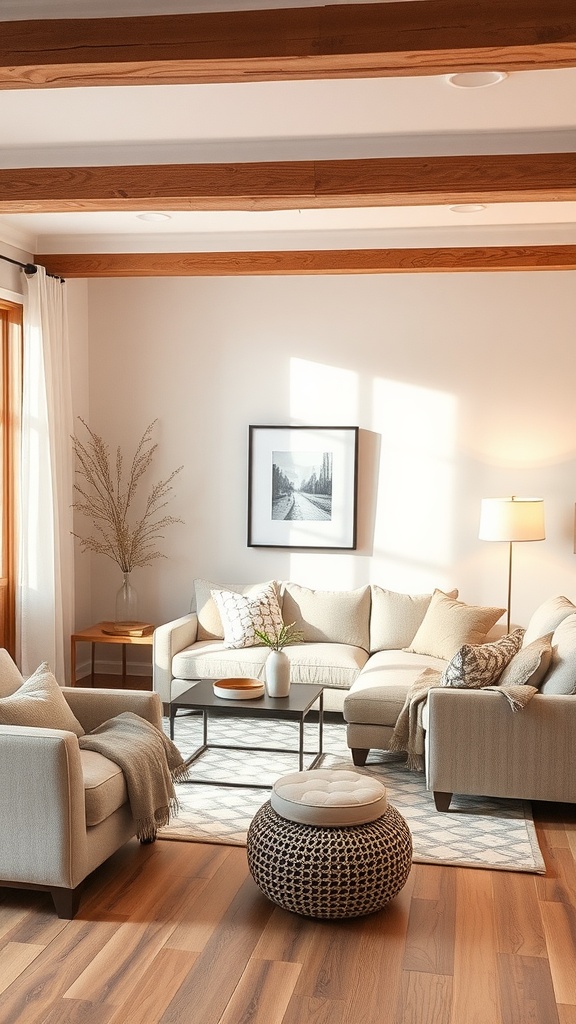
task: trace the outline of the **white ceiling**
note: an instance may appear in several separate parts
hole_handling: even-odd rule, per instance
[[[376,79],[0,91],[0,167],[170,163],[478,153],[574,151],[576,147],[576,69],[513,73],[498,85],[473,90],[453,88],[444,76]],[[143,223],[135,213],[10,214],[0,216],[0,239],[33,252],[189,251],[258,248],[326,248],[399,245],[456,245],[576,242],[576,203],[494,204],[477,213],[453,212],[448,206],[428,207],[260,212],[169,212],[170,220]],[[186,12],[295,6],[280,0],[230,0],[225,4],[204,0],[200,3],[100,0],[97,11],[92,0],[0,0],[1,19]]]

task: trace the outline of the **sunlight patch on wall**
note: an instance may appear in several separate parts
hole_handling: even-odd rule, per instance
[[[377,574],[379,563],[387,575],[383,585],[407,589],[411,577],[416,587],[442,585],[441,574],[454,564],[455,496],[455,453],[457,402],[454,395],[378,378],[373,385],[373,405],[372,428],[381,435],[381,446],[374,543],[374,570]]]

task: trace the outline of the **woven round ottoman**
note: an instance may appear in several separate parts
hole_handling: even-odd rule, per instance
[[[316,769],[284,776],[275,783],[270,800],[260,808],[250,825],[247,840],[247,854],[250,873],[262,892],[273,902],[287,910],[313,918],[344,918],[361,916],[379,910],[401,890],[407,880],[412,860],[412,838],[406,822],[396,809],[387,803],[386,789],[378,780],[351,770]]]

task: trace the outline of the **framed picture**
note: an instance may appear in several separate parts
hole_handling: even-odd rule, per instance
[[[248,546],[327,549],[355,549],[356,539],[358,427],[249,426]]]

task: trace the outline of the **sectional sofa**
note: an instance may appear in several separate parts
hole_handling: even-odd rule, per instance
[[[373,584],[346,591],[313,590],[289,581],[244,586],[216,584],[200,579],[195,581],[192,611],[154,630],[153,687],[165,704],[193,685],[194,679],[245,676],[264,679],[267,648],[255,643],[252,635],[230,646],[214,595],[216,591],[238,595],[238,605],[257,600],[264,590],[275,593],[284,623],[294,623],[304,636],[302,642],[286,648],[293,682],[324,684],[326,710],[342,713],[346,722],[348,744],[358,765],[365,763],[370,750],[388,751],[397,720],[413,684],[426,668],[443,672],[463,645],[483,646],[503,636],[504,628],[498,622],[505,610],[467,605],[457,599],[457,592],[411,595],[394,592]],[[426,778],[440,808],[448,808],[452,792],[546,800],[576,801],[576,774],[573,770],[573,745],[576,728],[576,606],[565,597],[550,598],[534,613],[524,636],[522,651],[539,637],[548,637],[549,657],[539,656],[532,680],[525,672],[520,682],[538,682],[538,693],[523,710],[514,712],[501,694],[462,684],[433,688],[423,709]],[[529,654],[519,651],[516,660],[525,664]]]

